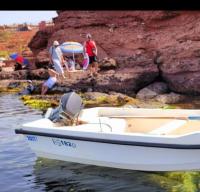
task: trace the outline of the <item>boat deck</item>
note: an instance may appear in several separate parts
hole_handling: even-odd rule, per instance
[[[152,118],[135,118],[129,117],[125,118],[121,118],[117,117],[119,118],[108,118],[104,123],[102,119],[100,123],[108,124],[111,128],[112,126],[111,132],[137,133],[141,133],[155,135],[182,135],[191,133],[196,132],[200,132],[200,121],[198,120],[187,120],[171,118]],[[86,124],[91,124],[92,122],[87,121],[89,122],[79,120],[77,125]],[[54,124],[55,127],[66,126],[63,122],[59,122]],[[99,123],[99,120],[95,120],[98,121],[95,123]]]
[[[146,133],[150,134],[167,135],[181,135],[199,131],[200,133],[200,121],[196,120],[189,120],[169,119],[153,119],[143,118],[145,119],[137,118],[126,118],[127,126],[125,130],[126,133]]]

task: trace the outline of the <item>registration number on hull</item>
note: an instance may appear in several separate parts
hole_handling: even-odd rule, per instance
[[[37,141],[37,137],[32,135],[27,135],[28,142],[29,141],[37,142],[35,141]]]
[[[63,140],[61,139],[57,139],[53,138],[52,140],[54,145],[60,146],[64,146],[69,147],[76,148],[76,144],[72,142]]]

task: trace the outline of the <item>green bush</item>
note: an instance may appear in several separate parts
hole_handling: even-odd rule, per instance
[[[7,51],[0,51],[0,57],[3,57],[8,58],[9,56],[9,52]]]

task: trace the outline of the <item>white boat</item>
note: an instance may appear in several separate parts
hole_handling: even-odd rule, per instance
[[[50,119],[45,118],[24,124],[22,128],[14,131],[18,134],[23,134],[26,138],[31,148],[37,156],[46,158],[86,164],[124,169],[148,171],[167,171],[190,170],[200,170],[200,110],[172,109],[154,109],[132,108],[102,107],[96,107],[88,109],[81,109],[79,114],[75,125],[66,126],[58,122],[54,123]],[[79,102],[73,101],[72,107]],[[65,104],[66,106],[70,103]]]

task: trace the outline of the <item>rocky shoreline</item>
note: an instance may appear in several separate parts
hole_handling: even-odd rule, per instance
[[[91,107],[104,106],[126,107],[147,108],[172,108],[195,108],[195,106],[200,106],[200,97],[196,96],[188,96],[170,92],[165,83],[159,82],[152,84],[139,91],[136,95],[132,96],[112,91],[106,93],[104,92],[98,92],[89,90],[84,92],[79,89],[71,89],[67,87],[62,84],[58,84],[46,95],[40,95],[41,85],[43,81],[39,80],[34,80],[33,82],[36,88],[32,95],[27,95],[18,97],[24,102],[24,104],[36,109],[46,111],[48,107],[55,107],[59,105],[60,98],[63,94],[73,90],[77,92],[82,98],[85,106],[85,108]],[[27,80],[2,80],[0,83],[0,93],[12,93],[17,94],[24,89],[27,85]]]
[[[112,91],[128,94],[137,92],[141,89],[159,80],[166,83],[171,91],[182,94],[200,95],[200,64],[199,60],[200,52],[199,36],[200,28],[200,11],[58,11],[58,17],[54,18],[54,26],[37,32],[29,44],[30,48],[36,57],[36,62],[42,66],[48,63],[48,50],[54,40],[58,40],[61,43],[68,41],[76,41],[82,43],[85,41],[85,35],[88,31],[92,34],[97,45],[100,60],[106,58],[115,59],[116,65],[113,69],[102,70],[99,78],[96,83],[96,88],[99,87],[99,91],[105,91],[112,88]],[[76,84],[87,88],[88,82],[82,81]]]
[[[29,43],[28,47],[32,50],[25,53],[32,57],[35,63],[37,69],[33,69],[7,72],[2,70],[0,73],[0,92],[12,92],[19,91],[25,86],[27,78],[33,80],[36,88],[31,98],[41,93],[41,83],[48,78],[47,66],[49,65],[48,50],[54,40],[58,40],[61,43],[68,41],[76,41],[82,43],[85,41],[85,33],[90,32],[93,36],[98,48],[100,72],[98,76],[94,78],[89,77],[88,71],[84,72],[80,70],[71,74],[71,78],[58,82],[52,90],[47,93],[53,98],[56,94],[60,95],[69,91],[73,90],[81,94],[85,94],[98,95],[97,100],[87,106],[102,105],[109,105],[122,106],[131,103],[138,107],[145,106],[162,107],[169,105],[177,105],[180,103],[187,103],[187,106],[200,96],[200,64],[199,60],[200,52],[199,36],[200,26],[200,11],[103,11],[84,11],[58,11],[58,17],[53,19],[54,26],[48,27],[38,31]],[[103,95],[98,99],[100,93]],[[113,96],[116,100],[109,98]],[[125,98],[129,98],[127,102]],[[38,96],[36,97],[44,99]]]

